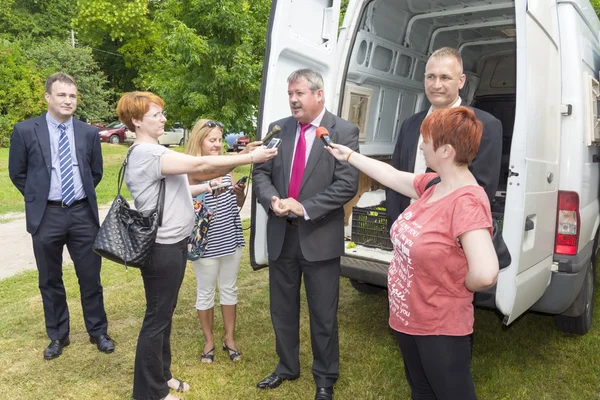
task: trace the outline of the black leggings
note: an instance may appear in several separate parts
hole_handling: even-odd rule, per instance
[[[410,387],[413,400],[477,400],[470,367],[472,348],[472,341],[471,336],[420,336],[403,334],[395,331],[394,333],[403,357],[406,377]]]

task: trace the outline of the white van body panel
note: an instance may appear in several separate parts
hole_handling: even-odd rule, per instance
[[[271,19],[269,27],[267,57],[265,61],[265,71],[260,103],[266,105],[259,112],[259,125],[261,137],[267,134],[267,129],[270,123],[290,115],[290,110],[287,95],[287,78],[294,70],[310,67],[320,72],[324,78],[326,106],[332,103],[333,96],[327,96],[327,93],[334,93],[338,65],[336,61],[337,35],[338,30],[341,0],[274,0],[271,8]],[[260,265],[268,265],[266,233],[267,214],[259,204],[254,203],[254,216],[255,226],[253,248],[255,262]]]
[[[504,323],[509,324],[529,308],[547,312],[558,292],[562,297],[566,289],[574,301],[585,275],[576,270],[565,271],[571,261],[554,253],[558,191],[572,191],[580,195],[580,231],[578,251],[588,256],[600,224],[600,147],[589,145],[590,128],[593,124],[587,82],[600,78],[600,23],[588,0],[472,0],[350,0],[336,46],[340,0],[274,0],[272,10],[259,118],[260,135],[264,135],[270,122],[289,115],[286,93],[288,74],[295,69],[309,66],[321,72],[325,80],[327,109],[343,117],[347,111],[348,91],[366,95],[370,98],[359,150],[365,155],[389,159],[394,149],[400,125],[409,116],[428,107],[423,85],[423,74],[430,50],[446,45],[459,48],[466,62],[467,83],[461,95],[468,105],[479,96],[480,100],[495,96],[510,98],[493,101],[514,103],[514,125],[506,127],[511,140],[506,156],[509,172],[504,181],[503,237],[512,255],[512,264],[500,272],[496,289],[485,293],[505,316]],[[385,273],[393,252],[359,245],[346,250],[346,259],[359,269],[368,267],[380,275],[369,284],[385,285],[380,273]],[[266,215],[263,208],[254,203],[253,263],[266,266]],[[510,71],[513,81],[499,83],[494,76],[496,70]],[[557,283],[557,275],[571,273],[569,284]],[[561,306],[551,312],[561,314],[565,309]],[[366,204],[361,197],[360,207],[379,204]],[[581,267],[581,258],[572,262]],[[363,274],[353,277],[360,282]]]
[[[543,294],[550,282],[554,239],[559,170],[560,120],[560,55],[558,45],[558,25],[555,3],[544,0],[518,0],[515,5],[517,36],[517,86],[515,120],[510,157],[510,170],[513,175],[509,175],[504,218],[503,236],[512,255],[512,264],[499,275],[496,291],[496,306],[508,318],[507,323],[511,322],[534,304]],[[533,222],[533,229],[525,230],[527,218]]]

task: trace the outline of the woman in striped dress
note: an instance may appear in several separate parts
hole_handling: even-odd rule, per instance
[[[219,287],[221,311],[223,319],[224,329],[223,350],[227,351],[231,361],[240,361],[241,353],[236,345],[234,335],[236,319],[237,289],[236,285],[243,248],[245,244],[238,209],[243,204],[245,184],[233,184],[231,175],[227,174],[219,178],[208,181],[211,187],[227,185],[225,189],[218,189],[211,194],[206,194],[205,203],[214,214],[209,226],[207,248],[201,258],[193,262],[197,283],[197,296],[196,307],[205,341],[200,360],[205,363],[212,363],[214,359],[215,342],[213,331],[215,288]],[[210,120],[202,119],[196,123],[191,132],[186,149],[187,154],[199,156],[222,155],[222,124]],[[248,152],[261,143],[257,142],[250,144],[244,152]],[[190,175],[190,184],[198,184],[194,180]]]

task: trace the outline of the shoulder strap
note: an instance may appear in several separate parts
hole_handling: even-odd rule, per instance
[[[441,182],[441,178],[438,176],[432,179],[432,180],[428,182],[424,189],[424,191],[425,191],[432,186]]]
[[[124,176],[129,157],[134,147],[138,146],[136,145],[132,145],[128,150],[128,151],[121,167],[119,171],[118,178],[118,195],[120,195],[120,193],[124,179]]]

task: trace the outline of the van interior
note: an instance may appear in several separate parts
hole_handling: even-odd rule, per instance
[[[430,106],[424,91],[424,76],[426,61],[434,50],[446,46],[459,49],[463,59],[466,82],[461,92],[462,103],[487,111],[499,119],[503,126],[503,153],[499,188],[491,209],[499,218],[504,210],[504,201],[508,177],[510,148],[515,116],[516,82],[516,31],[514,2],[503,0],[469,1],[460,0],[372,0],[363,10],[348,63],[340,114],[360,127],[361,152],[366,155],[386,158],[391,157],[402,122],[411,115]]]

